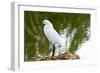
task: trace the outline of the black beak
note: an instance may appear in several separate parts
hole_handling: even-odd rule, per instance
[[[41,24],[36,24],[39,25]]]

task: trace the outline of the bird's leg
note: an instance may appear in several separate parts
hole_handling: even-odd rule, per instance
[[[53,44],[53,50],[52,57],[54,57],[55,51],[55,44]]]

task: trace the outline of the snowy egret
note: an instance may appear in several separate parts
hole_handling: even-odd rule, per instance
[[[60,47],[64,46],[64,42],[65,43],[61,37],[54,28],[52,23],[48,20],[43,20],[42,22],[44,25],[44,33],[47,38],[49,41],[50,42],[52,43],[53,49],[52,58],[55,54],[55,52],[56,46],[55,48],[56,44]]]

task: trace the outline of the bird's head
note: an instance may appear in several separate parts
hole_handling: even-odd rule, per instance
[[[47,25],[51,25],[52,27],[52,23],[48,20],[44,20],[43,19],[42,24]]]

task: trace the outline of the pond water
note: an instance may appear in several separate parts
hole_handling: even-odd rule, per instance
[[[84,43],[88,40],[89,40],[90,32],[90,14],[78,13],[65,13],[49,12],[41,12],[29,11],[25,11],[24,14],[24,60],[26,61],[30,61],[31,59],[31,57],[42,56],[46,56],[50,54],[48,53],[50,53],[52,49],[49,49],[53,47],[50,47],[50,44],[48,40],[44,34],[43,30],[44,24],[43,26],[42,21],[46,19],[52,22],[52,23],[54,27],[54,28],[65,41],[66,43],[66,50],[68,50],[72,53],[74,53],[78,50],[80,45]]]

